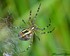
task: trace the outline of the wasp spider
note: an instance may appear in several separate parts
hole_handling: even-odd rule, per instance
[[[30,12],[28,21],[29,21],[31,22],[27,23],[31,25],[18,33],[18,36],[20,40],[27,41],[31,39],[33,37],[34,39],[33,35],[34,37],[36,35],[35,32],[35,31],[39,30],[43,30],[42,31],[46,29],[47,28],[42,28],[42,29],[37,27],[35,24],[35,20],[37,16],[41,6],[41,4],[39,4],[38,8],[34,17],[33,18],[31,17],[32,13],[31,9]],[[29,49],[31,46],[33,42],[34,41],[31,41],[29,46],[23,51],[21,52],[24,52],[28,50],[29,50]],[[10,20],[8,20],[10,18],[10,14],[7,18],[7,21],[9,22],[5,22],[8,24],[8,28],[9,27],[11,23],[10,24]],[[50,31],[41,33],[43,34],[47,33],[51,33],[55,28],[54,28]],[[48,26],[45,26],[48,28],[51,24],[51,20],[49,19],[50,24],[49,22]],[[25,24],[28,24],[23,20],[21,21]],[[37,36],[36,36],[39,40],[41,39]]]
[[[41,29],[39,28],[35,25],[35,20],[37,16],[41,6],[41,5],[40,3],[36,13],[34,17],[32,19],[31,17],[32,13],[31,15],[32,11],[30,11],[30,14],[28,22],[29,20],[30,22],[30,26],[23,30],[18,34],[20,40],[27,41],[31,39],[32,37],[35,38],[32,36],[36,35],[35,32],[35,31],[39,30],[43,30],[42,31],[46,29],[44,28]],[[31,40],[30,46],[29,44],[28,48],[25,48],[27,49],[22,52],[24,52],[28,50],[31,46],[33,42]],[[45,26],[48,28],[51,24],[51,20],[49,19],[50,22],[48,26]],[[51,33],[54,29],[54,27],[52,30],[47,32],[47,33]],[[23,20],[21,20],[25,23],[23,24],[28,24]],[[39,40],[41,39],[37,36],[37,37]],[[43,32],[44,35],[46,32]]]

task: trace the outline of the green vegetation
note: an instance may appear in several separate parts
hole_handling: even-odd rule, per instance
[[[0,0],[0,56],[3,56],[4,52],[11,54],[13,56],[64,56],[65,54],[65,53],[70,56],[70,0]],[[31,47],[28,51],[24,52],[21,51],[25,50],[29,45],[30,44],[30,40],[28,41],[23,41],[18,38],[18,33],[23,29],[25,29],[23,28],[28,26],[26,25],[22,22],[22,19],[26,21],[27,24],[27,22],[29,17],[29,13],[31,9],[32,11],[32,16],[33,18],[35,14],[40,3],[41,3],[41,7],[37,17],[36,20],[35,24],[40,28],[42,28],[46,27],[49,23],[49,17],[51,20],[51,25],[48,29],[47,27],[45,31],[44,29],[45,32],[52,30],[55,26],[55,30],[51,33],[43,34],[38,33],[43,31],[36,32],[39,38],[40,38],[40,42],[36,37],[35,35],[34,38],[35,36],[34,41]],[[9,19],[7,23],[6,21],[6,17],[10,14],[8,13],[12,14],[10,16],[10,21]],[[19,27],[23,27],[21,28],[16,29],[14,28],[9,28],[12,26]]]

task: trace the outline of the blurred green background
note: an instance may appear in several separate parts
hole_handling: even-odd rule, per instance
[[[11,55],[14,56],[62,56],[66,55],[63,53],[67,53],[67,56],[70,56],[70,0],[0,0],[0,56],[3,56],[4,53],[8,53],[9,56]],[[23,41],[19,40],[18,35],[19,32],[23,29],[24,29],[24,27],[27,27],[22,21],[23,18],[27,23],[29,15],[29,11],[32,10],[32,17],[34,16],[40,3],[41,3],[41,7],[37,17],[36,20],[35,24],[40,28],[42,28],[46,27],[49,23],[49,17],[51,20],[51,26],[45,30],[45,32],[48,31],[52,30],[55,26],[55,30],[52,33],[48,34],[39,34],[39,32],[37,33],[40,39],[40,41],[36,39],[35,40],[35,41],[32,46],[28,51],[24,52],[21,52],[27,48],[30,42],[30,40],[28,41]],[[22,29],[11,29],[8,27],[10,24],[16,27],[23,27]],[[11,16],[9,16],[13,19],[10,19],[7,23],[5,17],[7,17],[10,12],[11,14]]]

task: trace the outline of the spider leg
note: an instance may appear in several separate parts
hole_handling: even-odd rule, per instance
[[[55,27],[53,29],[47,32],[43,32],[43,34],[50,33],[52,33],[54,31]],[[47,28],[51,26],[51,19],[49,17],[49,23],[47,27],[46,25]],[[42,29],[45,30],[45,28]]]
[[[49,17],[49,24],[45,27],[41,29],[42,31],[51,26],[51,21]],[[44,33],[45,33],[45,32],[44,31]]]
[[[22,21],[25,25],[27,23],[22,19]]]
[[[19,53],[21,53],[28,51],[26,50],[30,50],[29,49],[31,46],[33,42],[34,41],[31,41],[28,47],[24,50]]]
[[[31,21],[31,15],[32,11],[30,9],[29,20],[30,21]],[[27,24],[23,19],[22,21],[23,23],[27,25]],[[30,23],[31,25],[31,22],[29,22]]]
[[[35,36],[40,42],[40,39],[35,32]]]
[[[49,24],[45,27],[41,29],[44,30],[46,29],[47,26],[47,28],[51,26],[51,19],[49,17]]]
[[[40,42],[40,38],[36,35],[36,36]]]
[[[25,27],[26,29],[26,26],[29,26],[28,24],[30,24],[24,21],[26,20],[22,20],[22,22],[26,25]],[[20,26],[20,28],[21,28],[21,27]]]
[[[45,27],[49,28],[47,27],[51,26],[51,19],[49,17],[49,24]]]
[[[29,20],[31,20],[31,15],[32,11],[30,9]]]
[[[29,18],[29,23],[31,26],[33,22],[32,21],[31,14],[32,16],[32,11],[30,9]]]
[[[30,44],[26,50],[26,51],[29,50],[29,49],[31,46],[33,42],[30,42]]]
[[[42,28],[40,28],[36,27],[37,30],[41,30],[42,31],[51,26],[51,19],[49,17],[49,23],[46,27]]]
[[[40,9],[41,5],[41,3],[40,3],[36,13],[34,18],[36,18]]]
[[[54,31],[55,27],[52,29],[53,30],[46,32],[48,33],[52,33]]]
[[[28,51],[33,43],[33,42],[35,42],[35,37],[37,37],[40,40],[40,38],[35,33],[33,38],[33,40],[30,40],[30,43],[29,46],[26,49],[20,52],[20,55],[22,53]],[[34,41],[33,41],[34,40]]]
[[[54,31],[55,27],[53,29],[47,32],[43,32],[40,34],[52,33]],[[35,29],[37,30],[41,30],[42,31],[46,30],[46,28],[47,27],[41,28],[36,27]],[[49,26],[48,24],[47,28],[52,24],[50,23],[49,23]],[[50,22],[52,22],[51,21],[49,18]]]
[[[41,34],[52,33],[54,31],[55,27],[51,30],[46,32],[42,32]]]
[[[41,3],[40,3],[35,15],[33,20],[32,21],[32,25],[34,25],[36,18],[40,9],[41,5]]]

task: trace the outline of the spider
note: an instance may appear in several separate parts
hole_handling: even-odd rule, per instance
[[[25,25],[28,24],[29,24],[29,27],[26,28],[18,33],[18,35],[19,39],[23,41],[27,41],[32,39],[33,38],[32,42],[31,40],[29,45],[25,50],[21,51],[23,52],[26,52],[28,49],[29,51],[29,49],[33,43],[34,37],[35,35],[37,37],[40,42],[40,38],[36,35],[36,31],[41,30],[42,31],[46,29],[45,27],[43,28],[42,29],[37,27],[35,23],[35,21],[36,19],[41,6],[41,3],[40,3],[36,12],[35,16],[33,18],[31,17],[32,13],[31,9],[30,12],[28,20],[28,23],[26,23],[23,19],[22,21]],[[6,21],[5,21],[9,28],[10,26],[10,24],[13,28],[17,28],[12,26],[11,18],[11,14],[10,14],[6,17]],[[50,31],[41,33],[41,34],[52,33],[55,28],[54,28]],[[47,27],[46,25],[47,29],[51,24],[51,20],[49,18],[49,23]],[[21,28],[21,27],[20,26],[20,28]]]
[[[32,18],[31,17],[32,13],[31,9],[30,12],[28,21],[29,21],[31,22],[27,23],[31,25],[27,28],[26,28],[20,32],[19,32],[18,36],[20,40],[27,41],[31,39],[32,37],[35,38],[33,36],[37,34],[34,33],[38,30],[42,30],[42,31],[46,29],[44,28],[41,29],[39,28],[35,25],[35,21],[39,11],[41,6],[41,3],[40,3],[36,12],[35,16]],[[22,52],[24,52],[28,50],[29,50],[29,49],[31,46],[33,42],[31,41],[30,45],[26,48],[27,49]],[[51,20],[49,19],[50,22],[48,26],[45,26],[48,28],[51,24]],[[53,30],[47,32],[47,33],[51,33],[55,28],[51,29]],[[22,20],[24,24],[28,24],[23,20]],[[41,39],[37,36],[36,36],[39,40]],[[44,35],[46,32],[43,32]]]

